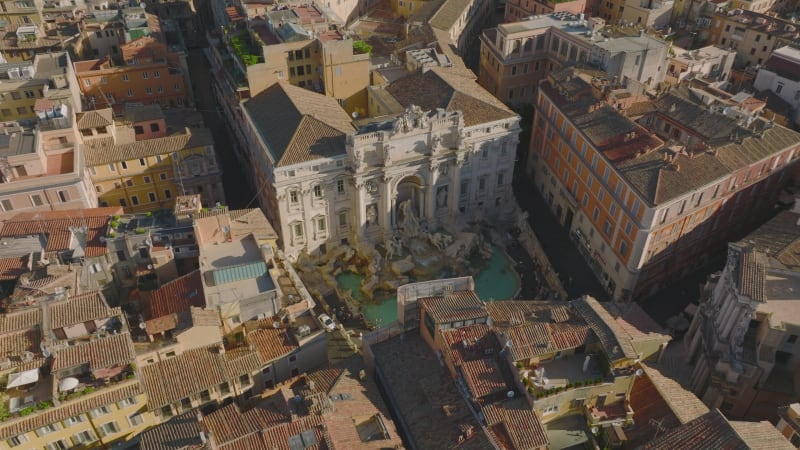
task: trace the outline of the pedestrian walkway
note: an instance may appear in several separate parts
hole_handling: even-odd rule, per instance
[[[528,213],[528,221],[551,264],[557,273],[569,298],[573,299],[583,295],[591,295],[601,301],[610,300],[610,296],[605,291],[589,266],[576,247],[573,241],[569,238],[568,231],[561,227],[536,188],[525,175],[518,174],[514,180],[514,189],[517,200],[521,208]]]

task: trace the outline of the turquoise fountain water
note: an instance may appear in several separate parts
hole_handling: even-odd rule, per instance
[[[516,294],[520,286],[520,280],[514,269],[514,263],[500,247],[494,247],[491,258],[487,261],[484,269],[474,276],[476,293],[483,301],[508,300]],[[392,296],[379,303],[365,304],[364,311],[365,317],[374,324],[384,325],[395,320],[397,316],[396,297]],[[363,279],[363,275],[350,272],[340,274],[336,278],[338,283],[344,289],[349,289],[356,300],[362,301],[360,286]]]

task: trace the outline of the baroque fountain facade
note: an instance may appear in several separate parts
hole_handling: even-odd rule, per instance
[[[370,126],[347,137],[346,154],[342,162],[333,161],[306,175],[276,179],[277,192],[283,192],[280,215],[287,225],[283,240],[286,255],[297,262],[301,271],[318,273],[333,287],[336,283],[335,276],[343,271],[352,271],[365,276],[361,289],[363,296],[370,297],[375,289],[391,290],[406,282],[431,279],[446,275],[471,273],[470,261],[477,251],[485,259],[491,254],[491,246],[484,242],[479,225],[512,221],[516,208],[511,185],[519,133],[518,118],[515,114],[496,121],[467,125],[462,111],[425,110],[412,105],[395,119]]]

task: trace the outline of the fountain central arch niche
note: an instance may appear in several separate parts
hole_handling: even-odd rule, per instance
[[[393,224],[395,228],[401,225],[410,218],[405,216],[410,211],[418,218],[422,217],[422,204],[424,196],[423,193],[424,188],[422,179],[416,175],[404,177],[397,185],[397,190],[394,201],[394,209],[393,214],[394,220]]]

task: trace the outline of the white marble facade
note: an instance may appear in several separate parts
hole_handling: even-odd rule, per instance
[[[461,112],[427,111],[411,106],[395,120],[372,124],[347,136],[346,151],[337,156],[276,168],[275,182],[284,252],[292,260],[304,251],[313,254],[325,253],[343,242],[353,244],[357,242],[378,243],[392,237],[406,214],[414,214],[420,227],[433,231],[441,227],[450,229],[473,220],[495,221],[509,219],[514,207],[511,184],[519,132],[517,116],[466,127]]]

